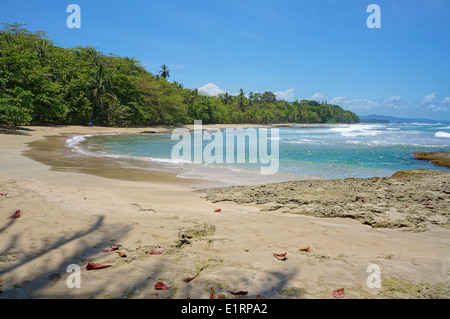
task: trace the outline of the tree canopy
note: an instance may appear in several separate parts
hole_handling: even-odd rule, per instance
[[[90,46],[85,47],[63,48],[51,41],[43,31],[29,31],[22,24],[4,24],[0,34],[0,123],[14,125],[44,125],[48,124],[83,125],[91,124],[109,126],[140,126],[164,124],[184,124],[191,123],[195,120],[201,120],[206,124],[240,124],[247,123],[258,124],[281,123],[356,123],[361,121],[357,115],[336,105],[306,100],[297,100],[293,102],[278,100],[273,92],[256,93],[251,92],[246,96],[243,88],[237,96],[227,93],[216,96],[207,96],[200,94],[197,89],[184,88],[182,84],[168,81],[170,71],[166,65],[162,65],[157,76],[147,70],[135,58],[123,57],[112,54],[105,54]]]

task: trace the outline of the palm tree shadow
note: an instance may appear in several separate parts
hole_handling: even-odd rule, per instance
[[[90,228],[70,236],[62,236],[44,249],[25,256],[0,269],[0,278],[9,279],[9,288],[3,287],[0,299],[7,299],[62,298],[77,299],[84,298],[125,298],[154,297],[149,294],[142,296],[142,291],[153,286],[157,278],[164,278],[167,260],[161,259],[156,260],[148,267],[136,272],[137,267],[127,267],[126,263],[112,267],[116,273],[114,278],[121,278],[119,283],[111,283],[108,277],[111,273],[106,270],[92,270],[99,281],[94,284],[83,280],[81,284],[90,288],[77,291],[68,287],[67,290],[51,290],[52,286],[57,285],[66,287],[65,277],[68,277],[67,268],[70,264],[85,265],[91,256],[98,254],[101,247],[105,248],[109,246],[112,238],[119,243],[131,230],[130,226],[113,224],[105,228],[104,221],[104,216],[100,216]],[[76,249],[56,264],[42,264],[43,256],[77,240]],[[6,249],[0,255],[15,247],[20,238],[20,234],[11,237]],[[154,293],[155,298],[170,298],[175,292],[166,292]],[[25,275],[23,269],[18,268],[29,265],[37,265],[31,268],[35,273]],[[102,237],[95,240],[88,236],[101,229]],[[82,275],[87,271],[80,266]],[[6,226],[2,230],[11,225],[13,221]],[[90,244],[85,245],[86,241]],[[10,284],[15,281],[14,285]]]
[[[76,234],[70,237],[66,238],[61,238],[46,249],[42,251],[38,251],[32,254],[27,256],[19,263],[14,264],[0,271],[0,276],[9,272],[17,268],[33,261],[52,250],[56,249],[70,242],[92,233],[102,225],[104,217],[100,216],[94,225],[87,230]],[[10,247],[14,246],[11,242]]]

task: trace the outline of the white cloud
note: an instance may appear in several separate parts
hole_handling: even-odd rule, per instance
[[[213,83],[209,83],[205,85],[199,88],[198,87],[198,92],[203,95],[212,96],[216,96],[220,94],[224,94],[225,92],[216,85]]]
[[[335,104],[345,108],[351,108],[357,110],[367,110],[375,107],[379,104],[375,101],[364,99],[352,99],[342,96],[339,97],[331,98],[330,102],[331,104]]]
[[[393,96],[391,97],[386,101],[391,102],[395,102],[393,103],[397,102],[400,102],[401,100],[400,96]]]
[[[403,109],[405,107],[405,103],[402,101],[400,96],[393,96],[387,99],[379,101],[381,102],[376,102],[383,106],[389,107],[393,108],[397,110]]]
[[[367,110],[377,107],[379,104],[375,101],[363,99],[356,99],[351,102],[351,105],[354,109]]]
[[[174,65],[170,67],[173,67],[171,68],[178,69],[184,69],[187,67],[184,65]]]
[[[434,100],[436,97],[436,93],[432,93],[424,97],[423,101],[422,99],[422,104],[427,104]]]
[[[322,94],[317,92],[318,93],[316,93],[310,97],[310,100],[316,100],[314,101],[323,100],[325,99],[325,96]]]
[[[427,108],[434,112],[443,111],[445,112],[447,109],[446,107],[435,105],[437,104],[433,104],[431,105]]]
[[[341,96],[340,97],[336,97],[331,99],[330,103],[332,104],[336,104],[338,105],[340,104],[347,105],[351,103],[351,100],[345,97]]]
[[[450,97],[445,97],[442,101],[441,103],[444,104],[450,103]]]
[[[289,101],[292,101],[294,98],[294,88],[291,88],[284,91],[278,91],[273,93],[276,95],[277,99]]]

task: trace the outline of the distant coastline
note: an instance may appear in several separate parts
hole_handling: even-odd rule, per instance
[[[406,123],[410,124],[412,123],[435,124],[439,123],[444,124],[450,124],[450,122],[448,121],[437,120],[421,118],[409,118],[397,117],[385,115],[380,115],[373,114],[369,115],[359,115],[359,117],[362,123],[382,123],[386,124],[393,123]]]

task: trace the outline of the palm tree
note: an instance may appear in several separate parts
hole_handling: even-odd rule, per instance
[[[101,54],[101,53],[96,50],[96,49],[92,47],[89,47],[85,49],[84,55],[85,60],[92,64],[92,65],[97,66],[100,64]]]
[[[244,90],[241,88],[239,92],[238,99],[238,108],[242,111],[244,112],[245,110],[245,100],[244,102],[245,98],[244,100],[245,95],[244,94]]]
[[[98,108],[100,110],[100,114],[103,116],[105,112],[105,102],[117,101],[117,99],[114,94],[110,92],[111,86],[110,79],[108,73],[104,69],[102,64],[100,64],[94,75],[91,79],[89,83],[90,89],[88,93],[88,97],[92,104],[92,108],[89,119],[90,123],[95,112]]]
[[[223,104],[226,105],[231,104],[232,102],[232,96],[227,92],[223,93],[225,94],[220,94],[219,96],[221,99]]]
[[[167,66],[163,64],[161,67],[161,71],[159,71],[160,76],[166,80],[170,77],[169,71]]]

